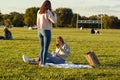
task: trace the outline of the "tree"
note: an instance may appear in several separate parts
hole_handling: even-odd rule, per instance
[[[1,12],[0,15],[0,25],[3,25],[3,17]]]
[[[39,8],[33,7],[31,8],[26,9],[24,16],[24,23],[28,26],[32,26],[36,25],[37,12]]]
[[[72,10],[68,8],[59,8],[55,10],[55,11],[57,15],[57,22],[56,26],[63,27],[70,26],[73,14]]]
[[[118,18],[113,16],[109,16],[105,14],[105,15],[102,16],[103,28],[106,29],[114,28],[118,25],[116,23],[118,22]]]
[[[24,26],[24,19],[23,14],[21,14],[17,12],[11,12],[10,14],[12,23],[15,27],[22,26]]]
[[[12,22],[10,18],[11,16],[9,14],[5,14],[4,16],[3,14],[3,22],[6,27],[11,27],[12,23]]]
[[[6,19],[4,22],[5,26],[9,28],[10,26],[11,28],[12,22],[9,20],[11,19]]]
[[[111,20],[110,24],[110,28],[119,28],[118,25],[119,27],[118,23],[119,25],[118,21],[119,21],[117,17],[113,16],[110,16],[110,22]]]
[[[78,14],[73,14],[73,16],[71,22],[71,26],[75,28],[76,27],[77,17]]]

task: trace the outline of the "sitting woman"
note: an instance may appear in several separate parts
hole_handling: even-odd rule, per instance
[[[60,35],[58,38],[57,36],[56,43],[56,48],[54,52],[53,50],[51,54],[49,53],[48,52],[47,59],[47,63],[61,64],[65,63],[66,59],[70,54],[70,48],[66,43],[65,44],[63,39]],[[27,58],[24,54],[23,56],[23,60],[24,62],[33,63],[39,63],[40,59],[39,57],[32,59]]]
[[[4,39],[7,40],[12,40],[13,39],[12,36],[11,32],[8,30],[9,29],[5,27],[4,30]]]
[[[93,27],[91,30],[91,34],[95,34],[95,29]]]

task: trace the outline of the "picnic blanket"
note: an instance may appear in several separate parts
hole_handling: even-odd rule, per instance
[[[88,65],[79,64],[75,64],[71,62],[66,62],[63,64],[57,64],[49,63],[45,63],[49,66],[52,66],[58,68],[92,68],[92,66]]]

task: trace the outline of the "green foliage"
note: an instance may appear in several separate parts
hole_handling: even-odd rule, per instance
[[[71,26],[75,28],[76,27],[77,15],[78,14],[73,14],[72,21],[71,22]]]
[[[8,26],[12,25],[16,27],[17,26],[32,26],[36,25],[36,22],[37,12],[39,8],[35,7],[30,7],[32,8],[27,8],[25,12],[25,14],[23,14],[16,12],[12,12],[9,14],[4,14],[3,16],[1,12],[0,15],[0,25],[6,25],[6,20],[7,22],[7,26]],[[57,23],[53,25],[56,27],[67,27],[65,26],[69,27],[74,28],[76,27],[77,14],[72,12],[72,9],[68,8],[57,8],[55,11],[57,15]],[[114,16],[110,16],[106,14],[103,14],[93,15],[89,17],[84,16],[80,16],[78,13],[79,17],[79,20],[100,20],[100,19],[102,15],[102,25],[104,29],[120,29],[120,19],[117,18],[119,17]],[[79,26],[77,27],[90,28],[101,28],[101,25],[99,24],[84,24],[80,23],[82,24],[78,24]],[[9,21],[10,25],[8,25],[8,23]]]
[[[3,25],[3,18],[1,12],[0,15],[0,25]]]
[[[120,28],[119,26],[120,22],[117,21],[119,21],[117,17],[105,15],[102,16],[103,28],[106,29],[119,28]]]
[[[37,24],[36,23],[37,12],[39,8],[34,7],[26,9],[25,15],[24,16],[24,20],[25,24],[29,26],[33,26]]]
[[[70,25],[72,20],[73,13],[71,9],[67,8],[59,8],[55,10],[55,11],[57,15],[57,25],[56,23],[57,27],[65,27]]]
[[[24,19],[23,14],[21,14],[17,12],[12,12],[10,13],[11,17],[12,25],[16,27],[17,26],[24,26],[24,21],[23,23]]]
[[[9,19],[8,19],[4,21],[4,23],[6,27],[10,27],[12,24],[11,20]]]
[[[120,62],[119,58],[120,54],[120,30],[100,30],[101,34],[99,35],[90,34],[90,29],[85,30],[73,29],[63,28],[65,29],[53,29],[52,32],[52,40],[49,48],[49,52],[50,52],[55,49],[55,41],[57,36],[62,36],[67,44],[69,44],[71,49],[71,54],[67,61],[70,61],[74,63],[81,64],[88,64],[88,63],[84,55],[84,53],[88,52],[89,50],[93,50],[96,54],[101,64],[102,65],[94,67],[91,69],[82,69],[84,68],[76,69],[65,69],[57,68],[49,66],[48,68],[42,68],[37,65],[33,65],[29,64],[23,62],[22,58],[22,54],[26,54],[27,56],[31,58],[35,57],[39,55],[39,48],[40,50],[39,40],[37,34],[37,30],[29,30],[25,28],[12,28],[10,29],[12,33],[14,38],[16,38],[16,40],[0,40],[0,62],[1,60],[0,67],[0,80],[119,80],[120,72]],[[0,32],[2,32],[2,30],[4,29],[0,28]]]

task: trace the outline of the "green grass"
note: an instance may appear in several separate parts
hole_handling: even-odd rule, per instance
[[[39,47],[39,42],[37,34],[37,30],[29,30],[25,28],[14,28],[10,29],[12,33],[14,38],[16,38],[16,40],[0,40],[0,80],[119,80],[120,78],[120,30],[101,30],[99,31],[103,33],[99,35],[96,35],[90,34],[90,29],[83,30],[71,29],[63,28],[65,29],[53,29],[52,32],[52,40],[49,48],[49,52],[50,52],[55,49],[55,40],[58,35],[62,36],[66,42],[70,45],[71,50],[71,54],[67,61],[72,61],[73,63],[84,64],[88,64],[88,63],[84,55],[86,53],[91,50],[95,52],[101,64],[100,66],[97,66],[91,69],[85,69],[81,68],[77,69],[64,69],[52,67],[46,68],[41,68],[37,65],[33,65],[29,64],[23,62],[22,58],[22,54],[26,54],[29,57],[35,57],[39,55],[40,45]],[[2,35],[2,28],[0,28],[0,35]]]

